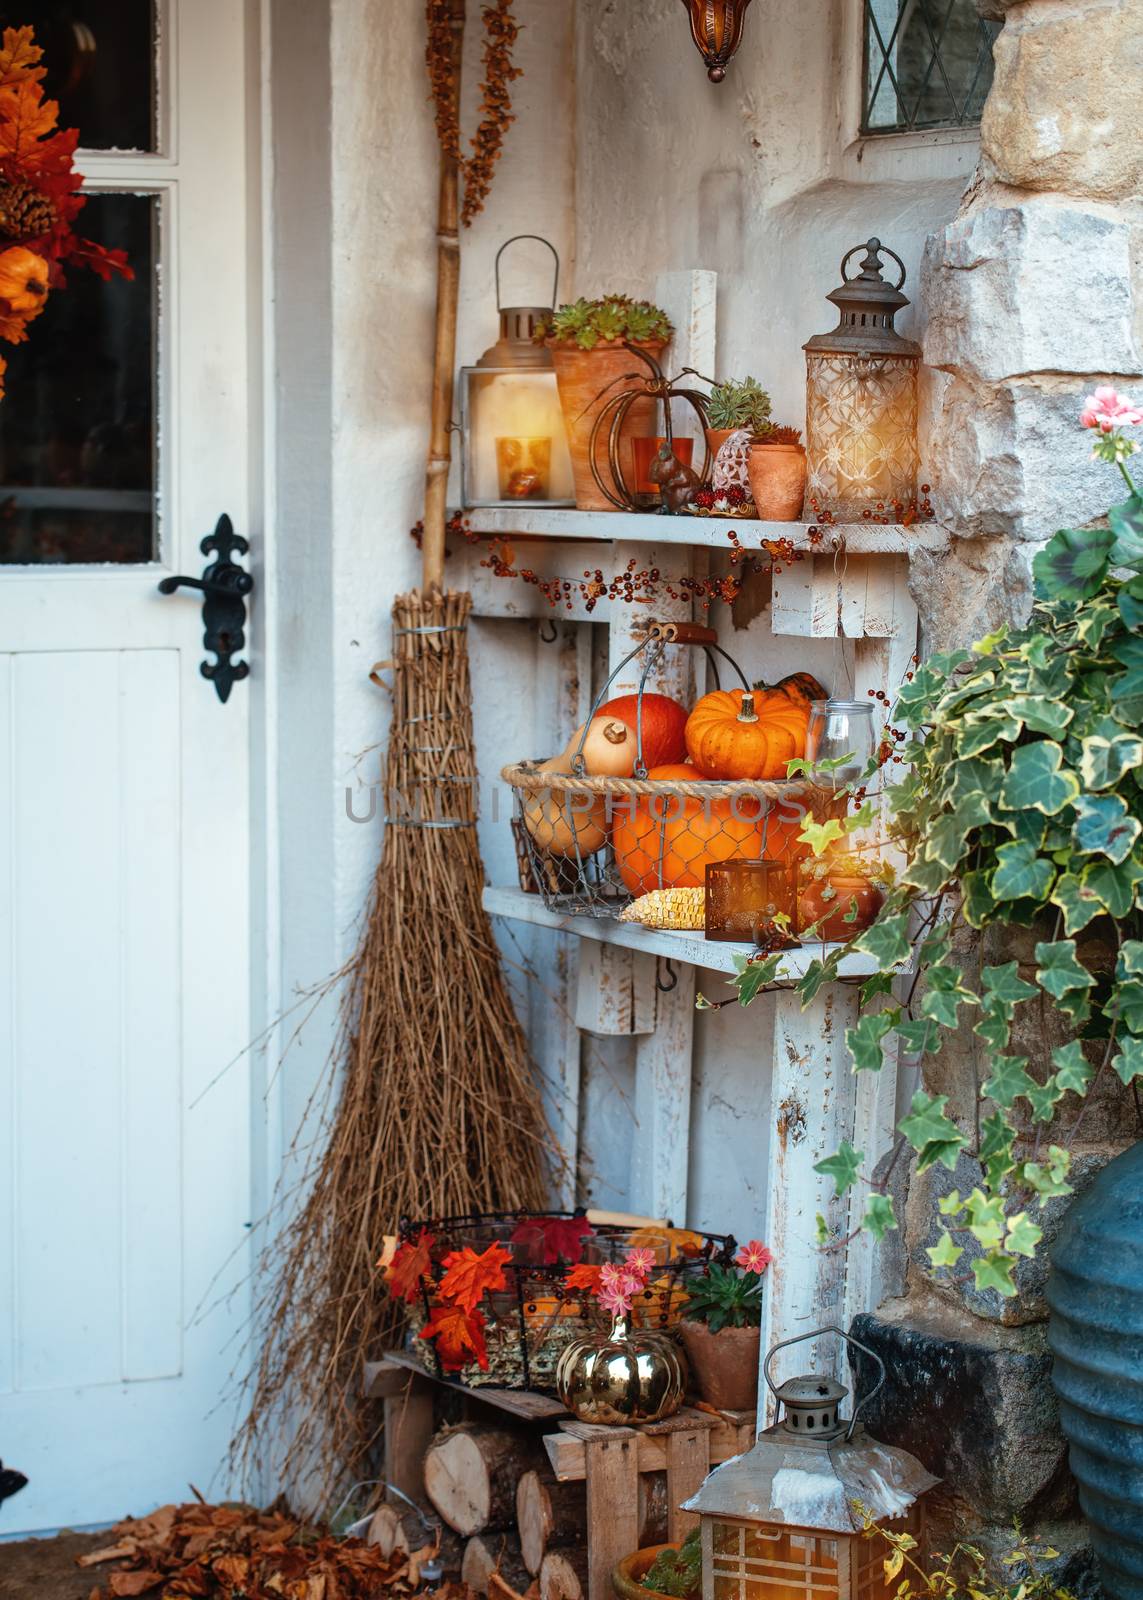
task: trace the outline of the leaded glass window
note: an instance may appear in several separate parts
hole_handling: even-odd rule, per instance
[[[864,0],[864,71],[862,133],[884,133],[976,125],[979,121],[993,75],[992,45],[1001,24],[980,19],[974,0]]]

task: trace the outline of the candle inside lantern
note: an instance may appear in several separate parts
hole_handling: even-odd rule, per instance
[[[506,500],[535,499],[550,499],[552,436],[499,436],[495,440],[500,498]]]
[[[790,943],[795,917],[795,892],[793,872],[787,864],[771,860],[733,860],[707,866],[705,877],[705,937],[709,940],[749,942],[768,947]]]

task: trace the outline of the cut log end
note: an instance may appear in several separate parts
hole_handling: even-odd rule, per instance
[[[522,1560],[518,1541],[510,1534],[497,1535],[476,1535],[466,1542],[461,1567],[461,1581],[478,1595],[488,1595],[496,1589],[491,1580],[495,1575],[512,1591],[523,1593],[528,1586],[529,1577]]]
[[[543,1463],[539,1446],[524,1433],[476,1424],[466,1424],[437,1436],[426,1452],[424,1470],[425,1489],[434,1508],[449,1526],[466,1537],[493,1530],[513,1528],[516,1512],[516,1487],[521,1475]]]
[[[540,1600],[586,1600],[588,1592],[588,1563],[586,1550],[581,1548],[551,1549],[544,1555],[539,1574]]]
[[[586,1537],[586,1493],[583,1483],[559,1483],[552,1473],[530,1472],[521,1475],[516,1494],[517,1522],[523,1559],[529,1573],[538,1575],[545,1552],[551,1547],[582,1544]]]

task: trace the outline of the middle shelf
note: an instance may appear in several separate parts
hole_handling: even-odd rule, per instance
[[[548,910],[540,897],[515,887],[486,887],[483,892],[483,906],[490,915],[571,933],[603,943],[665,957],[686,964],[728,973],[736,971],[735,956],[750,956],[756,952],[753,944],[704,940],[699,933],[648,929],[638,924],[574,914],[565,915]],[[792,984],[804,975],[812,961],[838,947],[818,942],[785,953],[780,976]],[[839,969],[839,976],[866,977],[879,969],[871,956],[856,954],[845,957]]]

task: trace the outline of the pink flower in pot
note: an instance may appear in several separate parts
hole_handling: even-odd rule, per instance
[[[756,1403],[763,1277],[774,1256],[762,1241],[752,1240],[738,1249],[730,1264],[711,1263],[704,1277],[687,1286],[689,1297],[680,1331],[691,1369],[705,1402],[721,1410],[751,1410]]]

